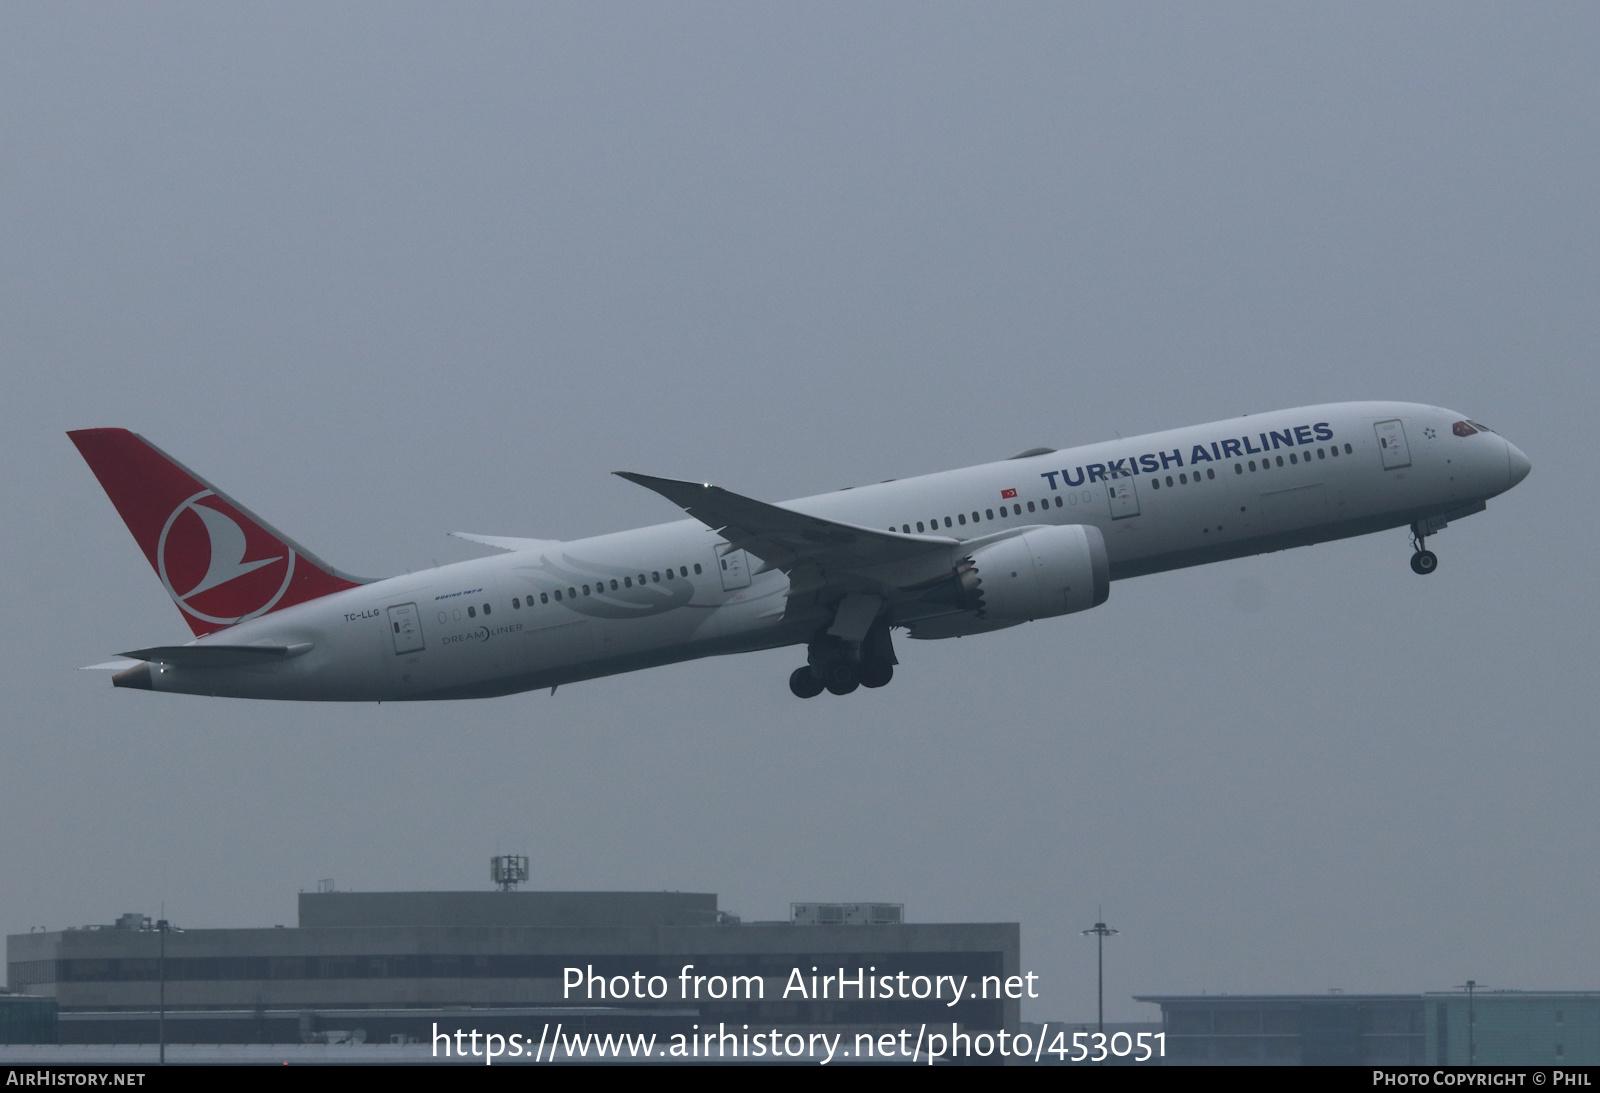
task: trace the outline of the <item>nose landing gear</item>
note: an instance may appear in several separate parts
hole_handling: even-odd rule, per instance
[[[1426,534],[1423,521],[1418,521],[1412,525],[1411,543],[1414,549],[1410,562],[1413,572],[1419,575],[1428,575],[1437,570],[1438,560],[1436,555],[1425,548]]]

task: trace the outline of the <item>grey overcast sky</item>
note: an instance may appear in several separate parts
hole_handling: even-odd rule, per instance
[[[542,888],[711,890],[745,918],[783,918],[791,900],[894,900],[916,921],[1017,921],[1042,993],[1025,1017],[1081,1019],[1093,1013],[1095,908],[1123,932],[1108,945],[1108,1016],[1148,1017],[1135,992],[1437,991],[1471,978],[1498,988],[1600,988],[1594,556],[1596,369],[1600,327],[1600,8],[1592,4],[146,4],[0,7],[0,421],[4,724],[0,747],[0,930],[103,922],[132,909],[198,927],[293,923],[296,891],[329,876],[347,890],[486,888],[491,853],[526,852]],[[1101,609],[971,640],[898,644],[903,664],[891,688],[800,703],[784,686],[798,649],[701,662],[499,700],[381,707],[269,704],[123,692],[76,667],[189,633],[64,431],[103,424],[135,428],[343,569],[380,576],[474,555],[447,530],[570,538],[675,518],[665,501],[609,475],[618,469],[704,479],[768,500],[1279,407],[1365,397],[1437,402],[1494,425],[1533,459],[1529,481],[1436,539],[1438,574],[1414,577],[1404,531],[1118,583]]]

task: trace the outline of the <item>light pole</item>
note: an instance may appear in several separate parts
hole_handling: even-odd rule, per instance
[[[1097,921],[1092,928],[1081,931],[1084,936],[1094,935],[1097,939],[1097,987],[1098,1009],[1098,1032],[1103,1036],[1104,1028],[1103,999],[1103,944],[1106,937],[1116,935],[1119,931],[1108,927],[1104,921]],[[1103,909],[1099,912],[1103,919]]]
[[[168,932],[175,930],[164,917],[155,922],[155,929],[158,934],[158,1063],[164,1066],[165,1058],[165,939]]]
[[[1475,1018],[1474,995],[1477,984],[1475,980],[1469,979],[1459,989],[1463,989],[1467,992],[1469,1004],[1468,1011],[1468,1029],[1469,1051],[1468,1065],[1475,1065],[1476,1060],[1475,1043]]]

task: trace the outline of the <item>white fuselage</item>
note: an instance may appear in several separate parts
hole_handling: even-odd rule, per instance
[[[244,622],[195,644],[311,646],[309,652],[278,662],[235,668],[156,667],[155,690],[277,699],[384,701],[501,695],[704,656],[804,643],[828,617],[791,604],[790,577],[737,551],[724,555],[725,538],[696,520],[684,520],[474,560],[367,584]],[[1466,514],[1513,485],[1527,470],[1522,454],[1493,432],[1453,435],[1462,415],[1428,405],[1372,402],[1335,404],[1280,411],[871,485],[783,503],[783,508],[862,527],[967,540],[1019,526],[1089,524],[1101,529],[1113,580]],[[890,619],[920,637],[912,617]]]

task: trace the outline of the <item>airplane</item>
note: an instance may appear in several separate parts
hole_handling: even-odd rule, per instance
[[[1413,571],[1426,576],[1438,566],[1427,539],[1521,482],[1532,468],[1525,454],[1490,428],[1448,409],[1402,402],[1351,402],[1283,410],[1062,450],[1035,448],[1005,460],[771,504],[713,485],[616,472],[681,507],[689,519],[569,541],[452,533],[502,553],[385,579],[358,578],[335,569],[144,439],[121,428],[69,432],[194,634],[194,641],[127,651],[106,665],[117,688],[264,699],[380,702],[503,696],[714,655],[804,645],[807,659],[788,679],[792,694],[805,698],[885,686],[897,666],[892,630],[923,640],[969,636],[1098,607],[1116,580],[1404,527],[1410,530]]]

